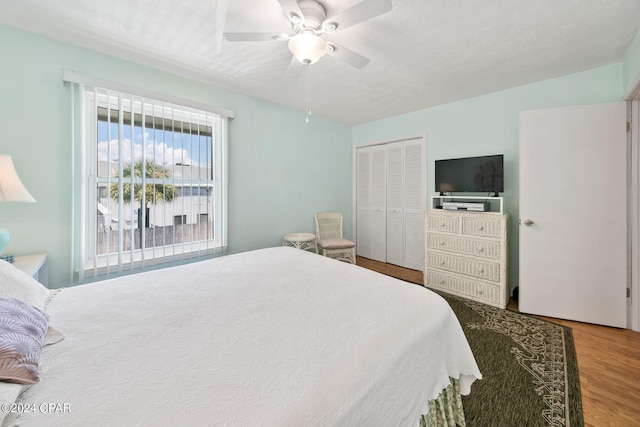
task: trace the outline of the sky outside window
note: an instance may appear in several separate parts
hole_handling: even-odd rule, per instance
[[[177,132],[171,129],[145,128],[145,137],[143,142],[143,131],[141,126],[133,126],[133,136],[131,123],[124,122],[123,130],[122,153],[118,152],[119,123],[113,123],[114,118],[109,125],[106,120],[98,120],[98,133],[97,158],[98,162],[116,161],[122,158],[125,164],[142,160],[143,146],[144,144],[145,162],[152,162],[169,167],[174,172],[175,166],[191,166],[205,168],[209,171],[206,176],[196,177],[204,180],[211,179],[211,136],[200,134],[197,124],[185,124],[186,129]],[[210,127],[201,126],[202,132],[207,131],[210,135],[211,131]]]

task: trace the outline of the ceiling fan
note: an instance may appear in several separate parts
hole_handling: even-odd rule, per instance
[[[234,42],[259,41],[288,41],[288,47],[296,60],[305,65],[313,64],[326,54],[333,56],[357,68],[362,68],[369,63],[369,59],[335,43],[324,40],[321,35],[350,27],[390,11],[392,7],[391,0],[365,0],[328,18],[324,6],[317,0],[277,0],[291,22],[293,34],[277,33],[224,33],[224,39]]]

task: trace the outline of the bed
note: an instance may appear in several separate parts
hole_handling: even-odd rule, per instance
[[[32,385],[0,383],[4,426],[182,426],[417,426],[424,414],[451,417],[449,406],[460,405],[460,394],[468,394],[474,380],[482,378],[460,325],[446,301],[430,290],[365,269],[285,246],[236,254],[186,265],[136,274],[49,292],[28,277],[21,277],[7,262],[0,266],[10,284],[2,285],[1,295],[22,299],[47,314],[48,324],[38,365],[39,381]]]

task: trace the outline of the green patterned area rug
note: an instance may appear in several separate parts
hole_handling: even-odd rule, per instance
[[[473,383],[470,396],[462,396],[467,427],[497,427],[544,426],[565,427],[584,426],[577,361],[571,329],[526,315],[496,308],[462,298],[440,293],[447,300],[458,317],[483,375],[483,380]]]

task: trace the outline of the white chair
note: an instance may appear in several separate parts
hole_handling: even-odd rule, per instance
[[[343,218],[341,213],[315,213],[316,233],[316,240],[319,253],[324,256],[355,264],[355,243],[349,240],[343,238]]]

